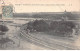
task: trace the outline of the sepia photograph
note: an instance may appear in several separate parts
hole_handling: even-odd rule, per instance
[[[0,50],[80,50],[80,6],[79,8],[80,4],[80,0],[0,0]]]

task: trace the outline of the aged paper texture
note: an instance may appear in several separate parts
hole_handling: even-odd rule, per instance
[[[80,0],[0,0],[0,50],[80,50]]]

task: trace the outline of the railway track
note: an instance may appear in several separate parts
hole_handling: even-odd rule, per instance
[[[41,38],[36,36],[33,34],[26,34],[26,32],[25,31],[21,31],[20,33],[24,38],[25,36],[26,40],[28,40],[33,43],[39,45],[50,49],[54,49],[57,50],[58,49],[63,50],[67,49],[68,50],[73,50],[78,49],[73,46],[72,45],[60,42],[57,41],[57,42],[54,40],[52,40],[48,38],[46,40],[46,37],[42,38],[41,36]],[[50,40],[51,40],[51,41],[50,42]]]
[[[50,49],[55,49],[51,47],[50,48],[47,44],[46,46],[46,43],[45,43],[39,39],[36,38],[28,34],[29,35],[24,35],[21,31],[21,35],[25,38],[27,39],[25,40],[28,40],[30,42],[40,46],[46,47]]]

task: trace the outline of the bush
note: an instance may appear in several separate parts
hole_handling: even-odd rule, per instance
[[[55,34],[63,36],[64,35],[70,35],[72,33],[72,29],[75,28],[75,24],[73,22],[67,21],[62,21],[56,22],[58,21],[53,21],[52,23],[51,21],[50,28]]]
[[[49,25],[43,20],[35,20],[34,22],[30,22],[28,23],[28,27],[27,28],[31,30],[31,29],[35,30],[39,32],[48,31],[49,27]]]
[[[28,24],[27,22],[27,29],[29,29],[31,31],[33,28],[34,30],[33,26],[33,22],[29,22]]]
[[[55,30],[56,28],[57,26],[58,28],[58,23],[60,23],[56,21],[52,21],[50,24],[50,28],[51,30]]]
[[[36,30],[38,32],[43,32],[47,31],[52,34],[59,35],[57,36],[62,36],[67,35],[65,36],[69,35],[68,36],[72,34],[73,30],[71,29],[75,28],[75,23],[74,23],[70,21],[52,21],[50,24],[50,25],[46,22],[43,20],[37,20],[27,23],[27,24],[26,28],[27,26],[26,31],[28,28],[31,32],[32,31]]]
[[[5,35],[4,31],[5,32],[9,31],[8,30],[8,27],[4,26],[5,25],[0,25],[0,35]]]
[[[0,25],[0,31],[3,32],[7,32],[9,30],[8,27],[4,26],[5,25]]]

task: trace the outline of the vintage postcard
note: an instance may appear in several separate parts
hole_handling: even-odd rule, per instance
[[[0,0],[0,50],[80,50],[80,0]]]

